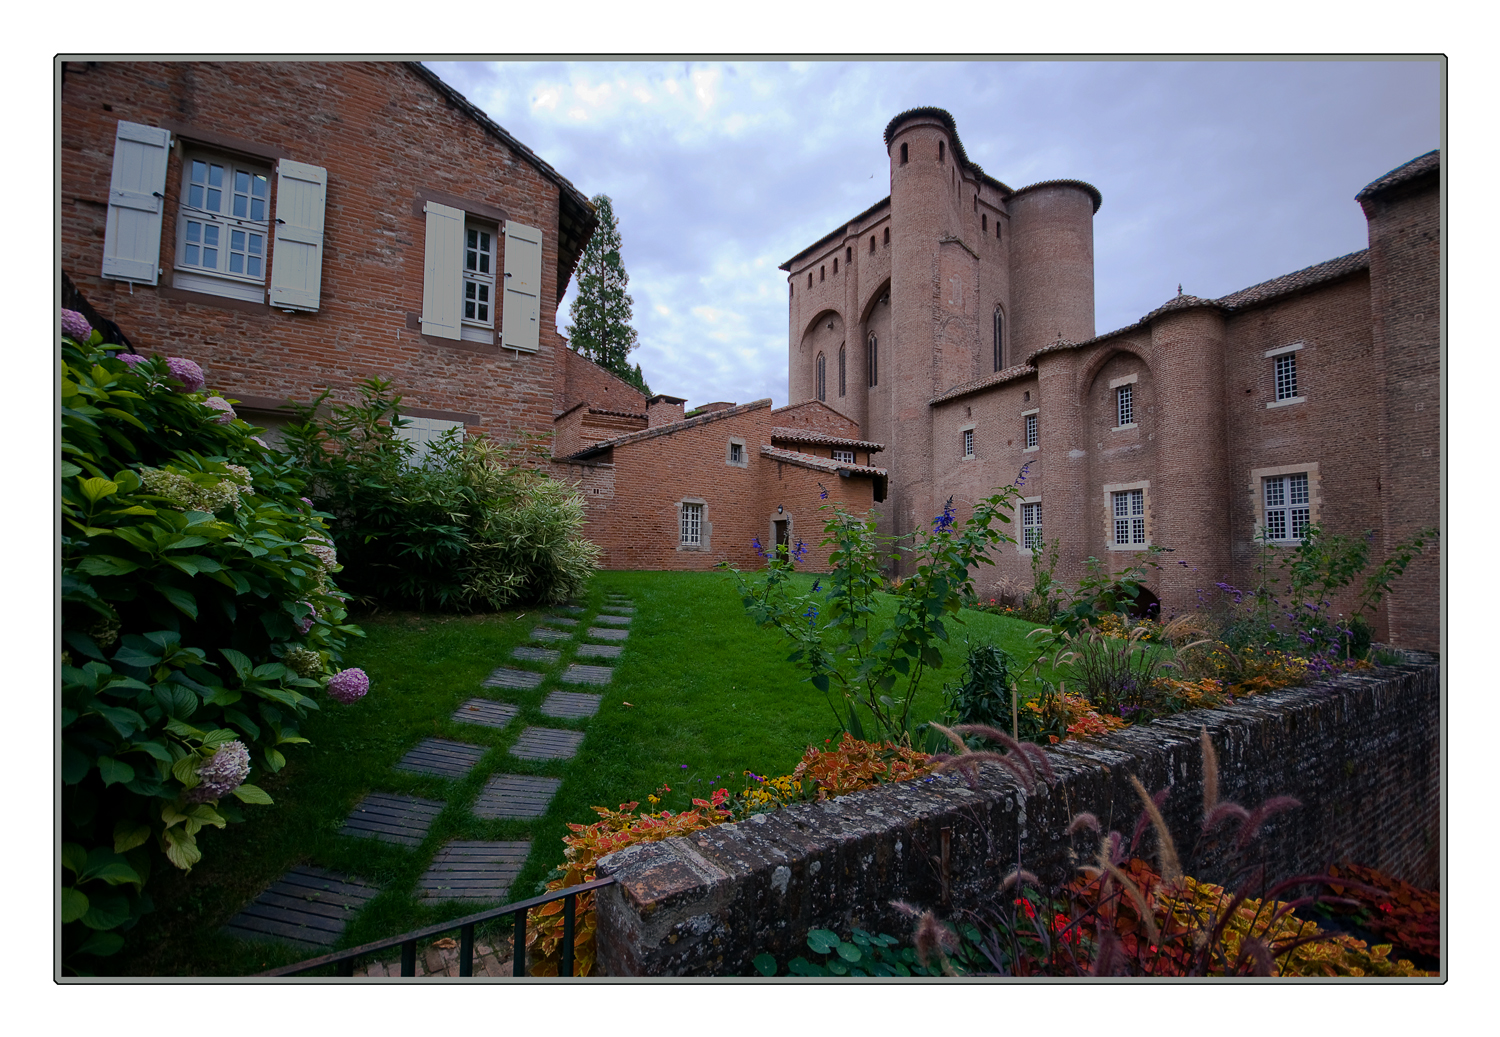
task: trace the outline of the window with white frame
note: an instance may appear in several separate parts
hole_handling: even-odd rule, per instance
[[[1296,360],[1296,352],[1291,352],[1274,357],[1275,395],[1277,401],[1295,399],[1298,395]]]
[[[683,502],[680,507],[680,546],[698,547],[702,545],[703,503]]]
[[[1143,489],[1128,489],[1111,493],[1113,528],[1113,544],[1120,546],[1146,545],[1145,498]]]
[[[1040,547],[1043,541],[1042,528],[1042,506],[1040,502],[1022,502],[1021,507],[1021,512],[1023,535],[1022,545],[1025,549],[1035,551]]]
[[[410,462],[417,465],[427,465],[432,446],[441,441],[450,430],[455,430],[454,435],[461,441],[464,435],[465,424],[460,421],[428,417],[419,417],[403,415],[404,425],[394,430],[396,437],[412,443],[416,447]]]
[[[1265,539],[1270,541],[1301,542],[1311,521],[1311,505],[1308,472],[1302,472],[1263,478],[1264,519],[1263,526]]]
[[[855,455],[853,450],[835,448],[832,452],[832,459],[837,462],[849,464],[855,463]]]
[[[962,437],[963,457],[967,459],[974,457],[974,429],[970,428],[962,431]]]
[[[1134,424],[1133,395],[1133,384],[1120,385],[1116,390],[1117,426],[1125,426]]]
[[[466,220],[463,274],[463,305],[462,320],[464,325],[492,329],[494,324],[495,254],[496,233],[492,227]]]
[[[189,151],[183,163],[183,183],[177,233],[177,268],[260,283],[265,282],[269,232],[270,168],[205,152]]]
[[[1038,414],[1032,413],[1024,415],[1025,429],[1025,448],[1034,448],[1038,446]]]

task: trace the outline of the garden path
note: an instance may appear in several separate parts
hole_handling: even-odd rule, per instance
[[[354,809],[339,832],[353,838],[376,838],[431,856],[413,894],[427,901],[461,901],[475,909],[504,902],[529,853],[530,840],[500,841],[450,840],[439,847],[423,849],[430,827],[447,802],[372,790]],[[531,631],[530,639],[557,647],[517,646],[512,659],[545,666],[542,670],[498,666],[479,686],[498,693],[536,690],[554,679],[565,684],[599,686],[611,683],[613,662],[621,656],[635,610],[625,595],[609,594],[593,616],[585,606],[562,606]],[[281,940],[314,953],[332,951],[353,917],[381,890],[354,877],[301,865],[290,870],[233,918],[224,932],[237,938]],[[476,818],[542,818],[564,778],[495,772],[469,808]],[[423,738],[392,769],[453,780],[462,779],[481,765],[488,748],[442,738]],[[580,729],[527,726],[508,750],[516,760],[571,760],[586,736]],[[504,730],[521,713],[524,705],[499,698],[477,697],[464,702],[450,717],[457,723]],[[598,712],[604,694],[556,689],[549,692],[539,708],[544,716],[584,723]],[[417,976],[458,976],[457,944],[450,938],[433,942],[417,956]],[[475,942],[474,976],[510,976],[511,938]],[[399,959],[357,967],[355,976],[399,976]],[[605,664],[561,663],[573,655]]]

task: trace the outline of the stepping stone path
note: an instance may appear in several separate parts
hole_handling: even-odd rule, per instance
[[[602,695],[575,692],[555,691],[548,695],[541,707],[542,713],[548,716],[564,718],[586,718],[596,714],[602,700]],[[607,669],[600,667],[585,667],[589,669]],[[575,666],[569,670],[580,668]],[[567,679],[566,673],[562,679]]]
[[[481,683],[483,687],[500,688],[531,689],[537,687],[541,682],[544,675],[538,672],[521,670],[501,667],[494,670],[488,678]]]
[[[488,751],[486,747],[428,737],[411,750],[395,765],[395,769],[453,779],[464,778]]]
[[[490,778],[473,807],[473,814],[486,819],[542,817],[549,803],[561,784],[561,778],[501,774]]]
[[[338,942],[349,920],[381,891],[359,879],[306,866],[291,869],[230,921],[224,932],[243,939],[279,939],[318,951]],[[452,840],[441,846],[417,884],[420,898],[430,901],[505,902],[531,850],[530,841],[503,842]],[[445,802],[374,791],[355,806],[339,833],[416,848],[424,841]],[[471,808],[476,817],[487,820],[543,818],[563,779],[535,775],[493,774]],[[438,738],[425,738],[394,766],[398,770],[453,779],[466,777],[488,752],[488,747]],[[577,657],[612,661],[621,655],[635,609],[628,595],[609,594],[586,632],[593,643],[577,644]],[[584,739],[585,732],[532,726],[523,730],[509,752],[518,759],[542,761],[572,759]],[[451,715],[453,722],[502,729],[520,715],[520,705],[488,698],[470,698]],[[604,695],[558,689],[549,693],[540,707],[544,716],[584,721],[598,714]],[[531,632],[531,640],[571,642],[591,608],[559,604]],[[547,673],[501,665],[480,682],[484,688],[530,691],[544,683]],[[418,963],[418,975],[457,975],[457,955],[450,941],[437,941]],[[510,948],[497,940],[493,946],[476,944],[475,975],[510,975]],[[556,678],[567,684],[604,685],[612,682],[611,666],[571,663]],[[561,660],[560,650],[524,645],[512,649],[512,659],[553,667]],[[399,975],[396,962],[376,962],[357,970],[358,975]]]
[[[573,684],[582,684],[601,685],[611,683],[613,669],[607,666],[597,666],[574,663],[569,665],[559,678],[563,682]]]
[[[369,795],[357,805],[340,830],[340,834],[377,838],[387,842],[417,846],[425,837],[432,822],[445,806],[445,802],[387,793],[376,792]]]
[[[350,919],[381,890],[357,879],[311,867],[303,866],[291,869],[231,920],[223,931],[228,935],[248,940],[278,940],[317,949],[329,947],[336,942]]]
[[[497,702],[489,699],[471,699],[466,702],[453,714],[452,719],[457,722],[499,728],[503,728],[519,713],[519,707],[508,703]]]
[[[522,759],[542,760],[553,759],[567,759],[573,757],[584,738],[584,732],[534,727],[527,727],[511,750],[511,754]]]
[[[512,657],[519,660],[541,662],[551,664],[558,661],[561,653],[556,650],[521,646],[513,649]]]
[[[487,842],[454,840],[444,844],[428,869],[417,882],[425,900],[443,900],[504,901],[510,886],[520,871],[530,850],[530,842]]]

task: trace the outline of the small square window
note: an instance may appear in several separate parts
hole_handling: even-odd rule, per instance
[[[962,432],[963,453],[965,459],[974,457],[974,429],[967,429]]]
[[[1025,447],[1032,448],[1038,446],[1038,415],[1034,414],[1025,415]]]
[[[1113,544],[1120,546],[1146,545],[1144,489],[1131,489],[1111,494],[1113,523]]]
[[[737,443],[730,443],[730,462],[735,464],[742,463],[743,459],[743,448],[741,444]]]
[[[1126,426],[1134,423],[1133,399],[1133,384],[1126,384],[1121,386],[1116,390],[1117,396],[1117,426]]]
[[[1296,353],[1288,353],[1274,358],[1276,400],[1281,401],[1296,398],[1298,394],[1296,359]]]
[[[839,449],[832,450],[832,459],[837,462],[848,464],[855,464],[855,455],[853,450]]]

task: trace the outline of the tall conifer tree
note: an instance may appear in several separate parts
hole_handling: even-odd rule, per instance
[[[637,333],[631,325],[633,299],[627,294],[628,278],[620,256],[621,238],[610,197],[600,194],[591,199],[599,214],[599,224],[583,251],[578,268],[579,291],[570,308],[571,323],[565,329],[571,348],[649,394],[639,366],[628,363],[628,354],[637,344]]]

